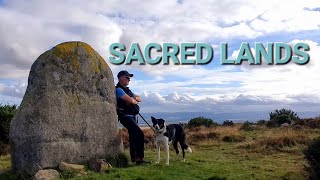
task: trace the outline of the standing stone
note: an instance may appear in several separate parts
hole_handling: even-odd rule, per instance
[[[67,42],[58,45],[41,55],[32,65],[29,76],[27,89],[17,113],[11,123],[10,132],[10,140],[13,170],[17,171],[21,171],[32,175],[41,169],[48,168],[56,168],[61,161],[72,163],[83,163],[94,157],[104,158],[106,156],[113,156],[119,154],[122,150],[122,144],[118,129],[114,80],[111,70],[101,56],[87,44],[82,42]]]

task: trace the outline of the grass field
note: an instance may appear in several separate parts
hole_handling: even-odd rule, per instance
[[[160,164],[151,163],[146,165],[136,166],[130,162],[127,168],[112,168],[108,173],[95,173],[88,170],[88,174],[84,176],[70,175],[64,175],[62,179],[164,179],[263,179],[308,179],[308,174],[306,169],[309,165],[305,159],[302,151],[312,139],[320,136],[320,129],[312,129],[306,128],[295,130],[291,128],[274,128],[270,129],[263,126],[254,126],[252,131],[241,130],[241,124],[230,127],[221,126],[213,128],[206,128],[204,127],[191,129],[187,129],[187,143],[193,148],[193,154],[186,153],[186,162],[182,162],[182,156],[177,159],[172,148],[170,154],[171,158],[169,166],[165,165],[165,157],[164,150],[161,151],[161,160]],[[0,179],[14,179],[19,177],[10,171],[10,156],[2,156],[0,159],[0,171],[4,173],[0,175]],[[148,142],[146,145],[146,159],[155,162],[156,156],[152,131],[148,130],[144,130]],[[126,131],[123,131],[124,145],[127,146],[127,136]],[[128,157],[128,149],[126,148],[125,153]]]

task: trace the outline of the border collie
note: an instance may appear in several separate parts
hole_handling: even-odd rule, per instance
[[[160,142],[164,143],[165,148],[166,152],[166,164],[169,165],[169,143],[173,142],[173,146],[176,152],[176,156],[178,156],[179,152],[177,145],[178,141],[180,145],[182,150],[183,158],[183,162],[185,162],[185,150],[191,153],[192,151],[190,147],[186,144],[185,139],[185,133],[181,125],[177,124],[173,124],[167,125],[165,124],[165,120],[161,119],[157,119],[153,117],[151,117],[153,123],[153,127],[155,131],[156,137],[156,141],[155,139],[157,150],[157,159],[156,163],[160,163]]]

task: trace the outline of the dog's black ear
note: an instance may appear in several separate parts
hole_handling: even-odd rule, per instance
[[[160,124],[164,124],[165,122],[165,120],[161,118],[162,119],[158,119],[158,121]]]
[[[153,124],[156,124],[157,123],[157,119],[152,116],[151,117]]]

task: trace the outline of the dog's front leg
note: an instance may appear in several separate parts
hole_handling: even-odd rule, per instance
[[[169,152],[169,142],[167,137],[164,142],[165,143],[166,155],[166,165],[169,165],[169,157],[170,159]]]
[[[158,164],[160,161],[160,142],[158,141],[156,142],[157,154],[157,159],[156,163]]]

